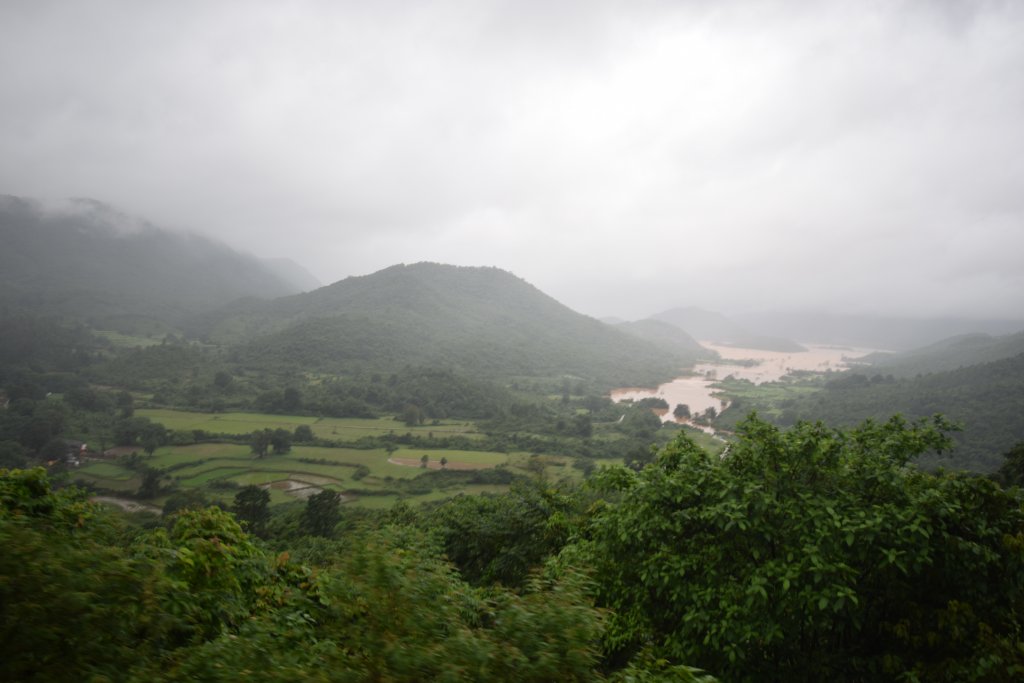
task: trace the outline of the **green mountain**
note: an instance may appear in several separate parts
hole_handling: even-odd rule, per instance
[[[237,361],[247,365],[293,366],[295,370],[347,372],[358,368],[384,370],[413,365],[456,368],[486,377],[575,377],[594,381],[605,387],[668,380],[698,355],[684,350],[669,354],[652,344],[569,309],[516,276],[495,268],[461,267],[428,263],[394,266],[367,276],[351,277],[315,291],[267,302],[239,301],[219,313],[196,319],[192,329],[216,343],[234,345]]]
[[[985,334],[972,334],[953,337],[922,348],[897,354],[875,353],[860,360],[866,364],[864,372],[873,372],[900,377],[908,377],[952,370],[1014,357],[1024,352],[1024,331],[1013,335],[993,336]]]
[[[669,353],[682,353],[708,359],[719,357],[717,353],[704,347],[690,335],[681,329],[669,323],[649,318],[637,321],[616,323],[614,327],[631,335],[650,342]]]
[[[74,200],[59,208],[48,208],[33,200],[0,195],[0,310],[57,316],[87,321],[97,327],[113,327],[138,317],[176,324],[186,316],[210,310],[242,296],[281,297],[301,290],[292,283],[299,274],[286,278],[274,273],[286,269],[281,264],[269,265],[217,242],[194,235],[168,231],[124,215],[103,204],[90,200]]]
[[[955,434],[956,448],[946,459],[934,459],[924,464],[987,472],[998,468],[1005,453],[1024,439],[1024,352],[1009,358],[911,378],[869,377],[858,372],[850,372],[828,383],[823,390],[793,403],[787,412],[790,418],[821,420],[838,425],[853,425],[867,418],[885,419],[896,412],[909,418],[928,417],[940,413],[964,429]]]

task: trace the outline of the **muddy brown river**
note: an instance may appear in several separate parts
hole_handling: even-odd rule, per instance
[[[675,420],[672,412],[677,404],[686,404],[693,414],[701,413],[711,406],[720,411],[728,405],[724,398],[716,395],[712,386],[717,380],[732,376],[738,379],[746,379],[756,384],[778,380],[793,371],[827,372],[846,369],[849,361],[866,355],[873,350],[845,347],[805,345],[807,352],[777,352],[717,345],[702,341],[704,346],[719,353],[721,360],[711,363],[700,363],[695,366],[692,374],[678,378],[654,388],[623,388],[612,391],[610,397],[617,402],[654,397],[663,398],[671,407],[662,417],[663,422]]]

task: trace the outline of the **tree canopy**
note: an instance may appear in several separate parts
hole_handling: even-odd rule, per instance
[[[599,604],[612,609],[605,645],[612,660],[624,660],[650,646],[659,657],[700,666],[728,681],[1005,680],[1024,672],[1024,653],[1020,640],[1024,602],[1024,515],[1019,497],[988,480],[956,474],[931,475],[906,465],[911,458],[949,445],[943,421],[907,423],[898,418],[842,431],[804,422],[786,432],[749,417],[723,459],[710,457],[682,434],[640,472],[620,468],[601,471],[594,483],[609,499],[563,559],[590,568]]]

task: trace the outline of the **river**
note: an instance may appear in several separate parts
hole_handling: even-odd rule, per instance
[[[694,416],[712,407],[720,411],[729,405],[723,397],[718,396],[712,386],[717,380],[732,376],[738,379],[746,379],[756,384],[775,381],[794,371],[825,372],[847,369],[847,362],[871,353],[871,349],[804,344],[805,352],[777,352],[718,345],[702,341],[704,347],[718,352],[721,360],[696,364],[691,373],[654,388],[625,388],[613,390],[610,396],[613,401],[638,400],[650,397],[662,397],[671,407],[661,415],[663,421],[676,421],[672,413],[677,404],[686,404]]]

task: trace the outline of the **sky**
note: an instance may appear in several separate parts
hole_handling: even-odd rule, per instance
[[[721,311],[800,310],[920,316],[1024,317],[1024,2],[850,1],[492,2],[192,1],[163,2],[14,0],[0,3],[0,193],[43,198],[91,197],[165,227],[206,234],[261,257],[291,257],[325,284],[399,263],[426,261],[505,268],[582,313],[635,319],[675,306],[694,305]]]

